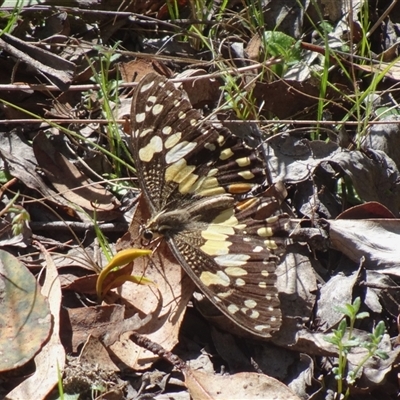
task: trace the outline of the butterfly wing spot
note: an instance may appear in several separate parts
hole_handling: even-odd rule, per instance
[[[226,160],[234,155],[234,154],[230,148],[229,148],[227,149],[226,149],[222,151],[221,152],[219,158],[224,161],[225,160]]]
[[[151,111],[153,115],[153,116],[157,116],[157,115],[161,114],[162,110],[163,112],[164,106],[163,104],[155,104],[151,109]]]
[[[177,162],[181,160],[185,160],[185,156],[189,154],[197,145],[197,143],[193,142],[188,142],[185,141],[178,143],[165,154],[165,160],[167,164],[171,164],[175,162]]]
[[[277,243],[273,240],[267,240],[263,241],[263,242],[266,248],[268,248],[270,250],[277,250],[278,248]]]
[[[239,278],[235,280],[235,285],[238,287],[242,287],[246,285],[246,283],[243,279]]]
[[[245,276],[249,273],[248,272],[246,269],[241,268],[234,266],[236,267],[229,267],[224,269],[224,270],[229,276],[238,277]]]
[[[172,130],[171,126],[164,126],[161,131],[164,135],[171,135],[169,134],[173,131]],[[175,137],[179,135],[177,134],[181,135],[181,132],[177,132],[179,133],[175,133]],[[168,148],[170,147],[165,147]]]
[[[164,144],[166,149],[170,149],[172,148],[179,143],[182,137],[182,132],[177,132],[171,135],[170,133],[172,132],[171,127],[165,127],[169,129],[167,129],[163,128],[162,133],[166,135],[170,135],[167,139],[166,139]]]
[[[203,271],[200,276],[200,281],[201,279],[202,283],[208,287],[214,285],[216,285],[225,287],[229,287],[231,282],[228,276],[222,271],[218,271],[215,273],[213,273],[209,271]]]
[[[257,302],[252,299],[247,299],[244,301],[244,305],[248,308],[252,309],[256,307],[257,306]]]
[[[255,175],[250,171],[242,171],[238,173],[240,174],[239,175],[243,178],[247,180],[251,180],[254,179]]]
[[[227,255],[223,255],[215,257],[214,259],[217,264],[223,267],[236,267],[246,265],[247,262],[250,257],[249,255],[243,254],[225,254]]]
[[[253,252],[255,253],[259,253],[265,250],[264,249],[262,246],[257,246],[253,248]]]
[[[273,234],[273,230],[269,227],[262,227],[264,228],[259,228],[257,231],[258,236],[263,237],[271,237]]]
[[[250,318],[253,319],[258,319],[260,315],[260,313],[258,311],[254,310],[250,310],[250,313],[247,313]]]
[[[144,113],[140,113],[136,114],[135,119],[136,119],[136,123],[141,123],[145,120],[146,116],[147,115],[143,112]]]
[[[237,305],[233,304],[229,304],[227,307],[227,309],[232,315],[236,314],[239,310],[239,307]]]
[[[154,85],[155,82],[154,81],[150,81],[150,82],[146,84],[147,83],[141,83],[143,84],[139,85],[139,92],[142,94],[146,92],[151,89]]]
[[[148,162],[152,160],[155,154],[160,153],[163,149],[163,142],[159,136],[153,136],[148,144],[140,149],[139,152],[139,156],[140,160],[144,162]]]
[[[235,161],[239,167],[246,167],[252,164],[249,157],[243,157],[235,160]]]

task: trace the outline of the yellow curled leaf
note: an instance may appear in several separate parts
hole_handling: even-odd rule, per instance
[[[96,291],[98,299],[101,300],[102,296],[103,283],[110,271],[116,267],[128,264],[135,259],[139,257],[150,255],[152,252],[151,250],[130,248],[131,249],[125,249],[119,252],[114,256],[103,270],[102,270],[97,279],[96,286]],[[142,284],[148,284],[147,280],[143,280]]]

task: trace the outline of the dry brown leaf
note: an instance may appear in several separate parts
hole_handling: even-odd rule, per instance
[[[139,330],[143,325],[147,324],[152,315],[145,316],[141,319],[136,313],[127,316],[125,312],[125,306],[116,304],[114,305],[105,305],[90,307],[84,307],[72,309],[67,309],[67,312],[62,314],[61,327],[62,325],[61,336],[64,344],[68,351],[77,351],[78,346],[82,343],[86,341],[89,335],[99,338],[105,346],[109,346],[117,341],[123,333]]]
[[[83,347],[81,353],[79,357],[79,362],[86,364],[100,365],[102,370],[110,372],[116,372],[120,370],[114,363],[111,359],[107,351],[104,346],[99,339],[91,335],[89,335],[86,342]]]
[[[343,219],[339,220],[329,221],[329,230],[332,247],[343,253],[353,261],[359,263],[362,257],[365,257],[365,264],[367,268],[379,269],[384,273],[393,274],[399,276],[398,260],[400,259],[400,219],[394,219],[348,220]]]
[[[151,72],[154,72],[154,69],[152,65],[151,60],[137,58],[128,62],[122,62],[118,64],[118,68],[120,72],[122,80],[125,82],[133,82],[134,80],[138,82],[142,77]]]
[[[52,323],[52,317],[47,300],[41,293],[35,278],[27,268],[13,256],[3,250],[0,250],[0,294],[1,304],[0,329],[0,371],[7,371],[23,365],[33,358],[40,350],[51,333]]]
[[[301,400],[288,387],[279,381],[266,375],[245,372],[227,376],[219,375],[213,375],[187,368],[183,371],[185,378],[185,383],[193,400],[229,400],[272,399]]]
[[[7,395],[7,399],[14,400],[20,400],[33,399],[37,400],[44,399],[56,385],[58,381],[58,369],[62,375],[65,364],[65,350],[61,342],[59,333],[60,325],[61,287],[57,269],[49,253],[41,246],[40,246],[44,254],[46,265],[46,276],[44,284],[41,291],[42,295],[48,298],[51,313],[54,321],[52,333],[49,340],[38,355],[35,358],[36,369],[35,373],[24,381]]]
[[[95,211],[97,220],[105,221],[114,220],[116,216],[112,211],[118,207],[118,202],[114,196],[100,184],[95,184],[90,180],[64,156],[60,153],[46,136],[44,132],[40,132],[35,138],[33,142],[33,149],[39,165],[43,170],[55,189],[69,202],[77,205],[77,211],[83,221],[89,218],[83,213],[79,212],[79,208],[81,208],[90,215],[93,216]]]

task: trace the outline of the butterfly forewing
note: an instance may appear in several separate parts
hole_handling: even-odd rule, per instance
[[[141,187],[151,211],[152,215],[145,228],[147,234],[164,237],[174,255],[185,271],[215,306],[242,328],[258,336],[267,337],[280,326],[281,318],[275,271],[277,260],[276,254],[281,253],[282,242],[274,238],[285,230],[286,216],[273,206],[269,218],[259,211],[268,209],[275,200],[261,196],[243,200],[243,196],[266,178],[262,160],[255,150],[250,148],[223,128],[215,129],[211,123],[202,121],[200,113],[192,107],[182,92],[164,78],[155,74],[148,74],[139,82],[132,104],[132,150]]]

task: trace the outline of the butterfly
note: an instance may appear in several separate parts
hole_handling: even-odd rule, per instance
[[[277,286],[276,266],[283,248],[287,222],[287,215],[281,212],[278,199],[265,194],[253,195],[254,190],[264,183],[267,173],[262,154],[222,127],[216,127],[209,121],[205,121],[199,111],[193,108],[183,91],[176,88],[174,84],[158,74],[150,73],[143,77],[138,84],[132,101],[131,116],[132,134],[130,145],[141,189],[151,214],[141,233],[142,237],[149,242],[165,240],[175,258],[200,290],[217,308],[237,325],[251,334],[261,337],[268,337],[281,326],[281,312]]]

